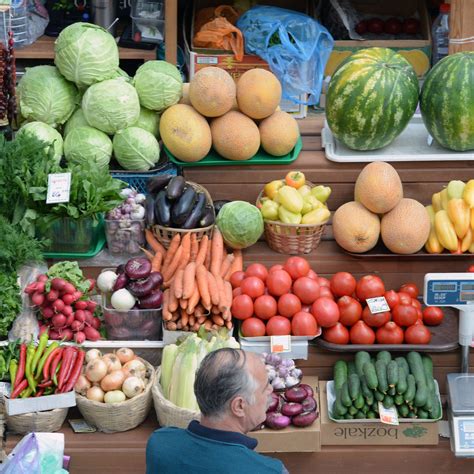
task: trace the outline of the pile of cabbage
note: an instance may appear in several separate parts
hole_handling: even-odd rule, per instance
[[[55,66],[45,65],[28,68],[18,85],[20,117],[23,125],[18,132],[33,135],[45,142],[45,147],[53,147],[55,156],[59,162],[63,155],[68,163],[94,162],[99,169],[108,167],[112,155],[125,170],[147,171],[158,162],[160,153],[159,140],[159,114],[181,99],[183,86],[181,75],[176,67],[164,61],[150,61],[143,64],[132,79],[119,68],[119,54],[117,45],[112,35],[97,25],[79,22],[73,24],[62,31],[55,43]]]

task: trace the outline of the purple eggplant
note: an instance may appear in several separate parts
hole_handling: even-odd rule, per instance
[[[315,420],[317,419],[318,415],[319,414],[315,411],[308,412],[304,412],[292,418],[291,421],[294,426],[301,427],[306,427],[312,425]]]
[[[302,408],[303,406],[303,411],[306,412],[314,411],[317,409],[317,405],[316,400],[311,396],[309,396],[301,402]]]
[[[278,412],[271,412],[266,415],[265,425],[269,428],[277,430],[286,428],[291,422],[291,418],[282,414]]]
[[[139,307],[142,309],[157,309],[161,308],[163,300],[163,294],[161,290],[157,290],[139,300]]]
[[[302,405],[299,403],[288,402],[290,403],[285,403],[282,405],[281,412],[283,415],[291,417],[301,414],[304,410]]]
[[[131,281],[128,285],[127,288],[133,295],[139,298],[144,297],[152,293],[152,291],[159,288],[163,282],[162,274],[159,272],[152,272],[148,277],[144,279]]]
[[[146,258],[141,257],[137,258],[133,258],[128,261],[125,266],[125,272],[131,280],[137,280],[146,278],[150,275],[151,271],[151,262]]]
[[[126,273],[123,273],[119,274],[114,284],[113,289],[114,292],[121,289],[125,288],[129,282],[129,279]]]
[[[285,391],[284,394],[285,397],[288,402],[294,402],[299,403],[303,401],[308,395],[307,391],[300,385],[300,386],[293,387]]]

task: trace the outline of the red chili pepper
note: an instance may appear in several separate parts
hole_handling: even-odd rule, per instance
[[[60,351],[57,352],[55,356],[51,363],[49,374],[47,374],[46,380],[43,381],[47,381],[47,379],[53,379],[56,369],[61,360],[62,356],[64,352],[63,348],[60,348]]]
[[[53,360],[59,352],[62,352],[62,349],[58,347],[52,351],[46,360],[43,367],[43,380],[47,380],[51,378],[49,375],[49,368]]]
[[[78,355],[80,351],[77,349],[75,349],[74,353],[73,353],[69,367],[65,375],[63,385],[60,390],[63,390],[68,383],[70,379],[72,371],[75,365]]]
[[[24,379],[17,385],[13,391],[10,396],[10,400],[11,399],[17,398],[20,393],[28,387],[28,383],[27,379]]]
[[[27,347],[26,344],[21,344],[20,349],[20,355],[19,366],[16,375],[14,385],[15,389],[18,385],[23,379],[25,375],[26,359],[26,351]]]
[[[52,386],[53,382],[52,380],[48,380],[47,382],[41,383],[37,386],[40,388],[44,388]]]
[[[43,395],[44,392],[44,388],[41,388],[35,395],[35,397],[39,397]]]
[[[58,376],[58,388],[61,389],[65,382],[65,379],[66,375],[69,371],[70,366],[71,366],[73,355],[75,351],[76,350],[72,347],[67,347],[64,352],[63,357],[62,365]]]
[[[68,381],[64,387],[63,386],[62,392],[65,393],[71,391],[75,385],[79,376],[81,372],[83,363],[85,358],[85,352],[81,350],[77,353],[77,357],[75,361],[74,366],[70,374]]]

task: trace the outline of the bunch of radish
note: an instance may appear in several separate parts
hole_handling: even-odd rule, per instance
[[[89,299],[86,294],[80,291],[71,283],[62,278],[49,278],[46,274],[42,274],[37,277],[36,281],[31,283],[25,288],[25,292],[30,296],[31,303],[38,308],[40,317],[40,335],[49,328],[49,339],[56,340],[74,341],[79,344],[83,343],[85,340],[96,341],[100,339],[99,331],[101,324],[99,318],[93,315],[97,306],[96,302]],[[90,280],[89,292],[93,289],[96,281]]]

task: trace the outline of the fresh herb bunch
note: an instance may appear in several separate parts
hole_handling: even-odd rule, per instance
[[[0,350],[0,381],[10,381],[9,367],[12,360],[19,360],[19,353],[20,351],[19,340],[7,343],[9,344]]]
[[[20,314],[22,305],[20,290],[17,281],[17,276],[16,272],[6,272],[0,271],[0,337],[6,337],[10,328],[18,314]]]

